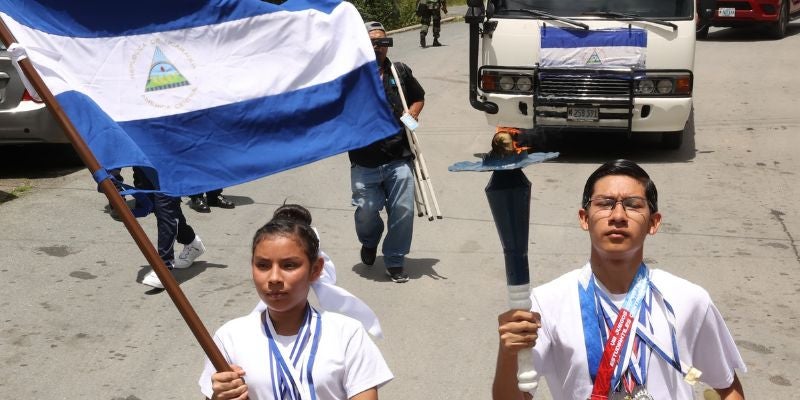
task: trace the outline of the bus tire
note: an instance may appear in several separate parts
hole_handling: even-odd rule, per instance
[[[684,131],[679,131],[677,132],[665,132],[661,134],[661,140],[660,144],[663,149],[672,150],[676,150],[680,149],[683,141]]]
[[[683,129],[679,131],[669,132],[662,132],[660,142],[661,148],[669,150],[677,150],[681,148],[684,138],[687,134],[693,136],[695,132],[694,119],[694,109],[692,108]]]
[[[696,39],[699,40],[704,40],[708,38],[709,28],[710,28],[710,24],[706,23],[696,29]]]

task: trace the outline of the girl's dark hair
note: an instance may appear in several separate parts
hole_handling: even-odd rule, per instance
[[[581,206],[585,209],[593,194],[595,183],[600,179],[606,176],[615,175],[619,175],[628,176],[637,180],[645,187],[645,195],[649,205],[650,211],[654,213],[658,211],[657,189],[654,183],[646,172],[639,165],[632,161],[624,159],[618,159],[618,160],[607,162],[602,165],[590,175],[586,182],[583,193],[583,197]]]
[[[295,239],[301,244],[310,263],[314,263],[319,258],[319,241],[313,230],[308,224],[284,218],[278,218],[271,220],[257,230],[253,238],[251,252],[251,258],[254,253],[257,245],[266,238],[276,236],[281,236]]]
[[[294,221],[311,226],[312,218],[309,210],[302,206],[297,204],[283,204],[274,211],[272,219],[285,219]]]

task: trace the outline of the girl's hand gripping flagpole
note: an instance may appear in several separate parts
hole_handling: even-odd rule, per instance
[[[112,182],[108,173],[100,164],[61,107],[32,64],[29,59],[23,57],[19,62],[19,66],[23,73],[57,120],[83,162],[91,172],[93,176],[115,210],[119,212],[125,226],[147,260],[153,268],[168,294],[217,371],[233,371],[230,367],[175,280],[171,273],[157,253],[151,242]],[[7,48],[16,43],[16,39],[4,21],[0,18],[0,37]]]
[[[405,129],[410,148],[415,157],[414,162],[415,175],[417,176],[418,183],[423,186],[420,190],[422,197],[425,213],[429,215],[429,220],[433,220],[434,216],[429,214],[431,208],[429,205],[426,191],[426,187],[430,195],[434,207],[436,219],[442,219],[442,216],[424,157],[420,148],[415,132],[404,124]],[[402,83],[396,70],[394,63],[392,63],[390,68],[393,76],[398,85],[398,90],[404,110],[407,115],[409,110],[402,88]]]
[[[531,184],[520,168],[506,170],[494,170],[485,190],[486,194],[504,252],[507,283],[510,308],[530,311],[532,306],[531,298],[529,265],[527,253],[529,232]],[[534,393],[538,385],[538,377],[533,364],[532,351],[524,350],[517,353],[518,361],[518,370],[517,374],[519,389],[524,392]]]

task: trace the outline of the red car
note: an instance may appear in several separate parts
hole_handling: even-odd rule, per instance
[[[800,0],[697,0],[698,21],[697,28],[697,39],[703,39],[707,37],[710,26],[723,27],[733,27],[755,25],[762,25],[766,27],[773,38],[779,39],[785,37],[787,25],[791,19],[800,17]]]

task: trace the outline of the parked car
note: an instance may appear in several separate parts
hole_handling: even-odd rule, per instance
[[[24,87],[5,47],[0,42],[0,145],[42,143],[69,143],[62,130],[44,103],[34,101]]]
[[[772,38],[779,39],[785,36],[788,23],[791,19],[800,17],[800,0],[697,0],[698,19],[697,30],[697,39],[706,39],[710,27],[736,27],[758,25],[765,27]]]

